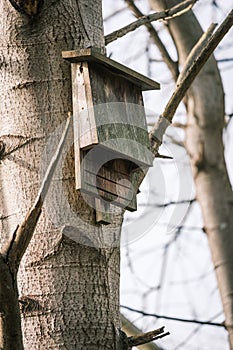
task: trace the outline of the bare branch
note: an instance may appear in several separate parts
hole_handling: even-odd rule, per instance
[[[172,125],[174,127],[182,129],[186,129],[187,128],[187,124],[182,123],[178,122],[173,122]],[[152,122],[148,122],[147,125],[150,126],[154,126],[155,123],[151,121]]]
[[[173,122],[172,125],[177,128],[186,129],[187,127],[187,125],[179,122]]]
[[[164,332],[164,327],[148,332],[135,336],[128,337],[128,343],[130,347],[137,346],[148,343],[166,336],[170,334],[169,332],[165,333]]]
[[[219,63],[232,62],[233,60],[233,58],[226,58],[224,59],[217,59],[218,64]]]
[[[142,333],[142,331],[137,327],[129,320],[122,314],[121,315],[122,327],[124,331],[127,335],[131,334],[134,335],[138,335]],[[141,346],[140,347],[141,350],[162,350],[154,343],[148,343]]]
[[[149,134],[151,142],[152,149],[155,156],[158,152],[158,149],[162,142],[162,137],[166,130],[166,129],[171,122],[178,106],[184,97],[187,91],[198,74],[215,49],[226,34],[233,25],[233,10],[232,10],[216,31],[207,42],[200,50],[200,42],[204,43],[203,42],[203,35],[192,51],[192,55],[188,57],[189,63],[185,63],[185,71],[184,75],[181,71],[181,79],[179,79],[179,84],[171,97],[168,102],[163,113],[160,117],[158,121]],[[212,24],[209,30],[212,31]],[[196,49],[199,52],[196,55]]]
[[[181,3],[169,9],[159,12],[157,12],[147,16],[144,16],[128,25],[105,36],[105,44],[107,45],[112,42],[125,35],[133,31],[141,26],[151,22],[163,19],[170,19],[180,15],[190,10],[193,6],[198,0],[186,0]]]
[[[194,198],[192,199],[183,200],[177,201],[173,201],[162,204],[154,204],[155,207],[162,208],[168,207],[172,205],[179,205],[188,204],[192,204],[197,200]]]
[[[214,326],[226,328],[226,326],[224,322],[222,323],[213,322],[205,321],[201,321],[193,319],[188,319],[173,317],[162,315],[160,315],[152,313],[148,313],[141,310],[137,310],[133,308],[121,305],[121,307],[130,311],[141,314],[141,315],[146,316],[154,317],[159,319],[159,318],[176,321],[187,323],[192,323],[204,325]]]
[[[178,68],[178,63],[173,61],[167,50],[165,46],[159,37],[159,36],[153,25],[150,23],[146,23],[145,25],[148,30],[149,33],[151,38],[154,42],[158,48],[160,52],[164,62],[165,62],[170,70],[173,77],[176,82],[179,73]],[[133,0],[125,0],[128,6],[137,18],[141,18],[146,16],[139,10],[139,9],[135,4]]]
[[[71,115],[67,120],[65,128],[55,153],[51,160],[38,193],[37,197],[34,203],[28,212],[22,223],[16,229],[11,240],[8,245],[2,253],[4,255],[5,255],[11,267],[12,272],[16,274],[21,260],[26,250],[31,239],[41,213],[42,206],[44,202],[47,193],[55,170],[61,154],[61,152],[64,146],[71,122]]]

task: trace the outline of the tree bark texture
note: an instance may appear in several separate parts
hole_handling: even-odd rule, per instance
[[[204,229],[207,235],[214,265],[223,306],[225,317],[225,323],[228,331],[229,337],[230,348],[233,349],[233,258],[232,254],[233,250],[233,199],[232,190],[227,171],[224,156],[224,150],[222,137],[224,124],[225,107],[224,104],[224,94],[221,79],[215,59],[211,57],[206,64],[193,83],[187,95],[187,122],[185,146],[190,156],[194,180],[196,185],[197,198],[200,204],[203,216],[204,224]],[[182,66],[192,48],[202,34],[202,30],[196,18],[192,12],[190,12],[167,22],[168,29],[175,43],[179,57],[179,62]],[[169,8],[178,2],[170,0],[150,0],[155,10],[160,10],[165,7]]]
[[[116,221],[106,229],[96,225],[93,211],[75,190],[73,152],[72,147],[67,153],[59,176],[54,179],[47,204],[43,210],[37,229],[22,262],[18,280],[21,310],[24,346],[25,350],[74,349],[121,349],[117,332],[120,326],[119,309],[119,239],[122,218],[120,214]],[[104,49],[101,0],[58,1],[45,0],[38,14],[33,17],[16,11],[8,0],[0,2],[0,89],[1,93],[0,108],[0,137],[5,149],[0,162],[1,199],[0,208],[0,221],[1,247],[11,238],[17,224],[21,222],[36,196],[41,180],[41,163],[48,161],[53,152],[44,153],[44,146],[49,136],[57,130],[67,117],[67,112],[72,110],[70,71],[70,65],[61,58],[62,51],[92,46]],[[6,266],[1,264],[1,282],[5,280]],[[6,291],[1,289],[0,294],[1,301],[5,299]],[[4,315],[0,308],[0,322],[4,323]],[[14,348],[0,345],[0,348],[6,350]],[[0,282],[0,287],[4,288],[5,284]],[[72,234],[77,240],[70,239]]]
[[[0,349],[4,349],[21,350],[23,345],[22,342],[22,336],[18,298],[17,281],[16,283],[15,277],[6,262],[1,255],[0,260]]]

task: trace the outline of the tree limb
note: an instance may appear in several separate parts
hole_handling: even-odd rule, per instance
[[[46,196],[54,173],[67,137],[69,129],[71,122],[71,115],[67,120],[65,128],[57,148],[51,160],[38,193],[37,197],[34,203],[28,212],[22,223],[17,227],[10,242],[8,243],[7,247],[3,250],[2,255],[5,256],[11,268],[11,271],[16,275],[20,262],[26,250],[31,239],[37,224],[39,218],[41,213],[42,206],[44,202]]]
[[[224,322],[220,323],[216,322],[205,321],[201,321],[193,319],[188,319],[173,317],[162,315],[160,315],[152,313],[148,313],[141,310],[137,310],[133,308],[126,306],[122,306],[121,304],[121,307],[130,311],[141,314],[141,315],[146,316],[154,317],[159,319],[159,318],[176,321],[187,323],[193,323],[197,324],[206,325],[212,326],[221,327],[225,328],[226,326]]]
[[[178,65],[178,63],[173,61],[170,55],[165,46],[161,40],[158,34],[153,25],[150,22],[145,24],[146,28],[147,28],[151,38],[154,42],[159,50],[164,61],[167,65],[175,81],[176,81],[179,74]],[[133,0],[125,0],[128,6],[137,18],[141,18],[146,16],[139,10],[139,9],[135,4]]]
[[[125,35],[133,31],[141,26],[154,21],[162,19],[170,19],[183,14],[184,13],[190,10],[193,6],[198,0],[186,0],[181,3],[169,9],[159,12],[154,13],[150,15],[142,17],[128,25],[105,36],[105,44],[107,45],[112,42]]]
[[[130,347],[143,345],[144,344],[148,343],[166,336],[170,334],[169,332],[165,333],[164,332],[164,327],[163,327],[152,331],[151,331],[135,336],[128,337],[128,343]]]
[[[178,106],[184,97],[187,91],[198,74],[215,49],[226,34],[233,25],[233,9],[225,19],[216,31],[207,41],[203,39],[203,36],[206,37],[206,33],[203,35],[195,46],[192,51],[192,55],[189,55],[188,60],[184,67],[184,72],[185,73],[181,72],[181,78],[177,80],[179,83],[167,104],[162,115],[159,118],[158,122],[154,126],[149,135],[151,142],[152,151],[156,155],[158,153],[158,149],[162,142],[162,138],[167,128],[170,124]],[[208,31],[211,33],[213,29],[213,25],[211,25]],[[203,47],[203,40],[205,45]]]
[[[142,331],[137,327],[122,314],[121,315],[122,327],[124,331],[127,335],[131,334],[132,335],[138,335],[142,333]],[[148,343],[141,345],[140,348],[142,350],[162,350],[154,343]]]

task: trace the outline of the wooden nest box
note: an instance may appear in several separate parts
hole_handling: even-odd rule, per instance
[[[149,149],[149,141],[142,95],[142,91],[159,89],[158,83],[118,63],[102,54],[93,48],[62,52],[63,57],[71,62],[73,103],[74,136],[76,189],[95,197],[97,220],[107,224],[111,221],[107,215],[110,204],[132,211],[136,210],[136,200],[137,188],[134,188],[133,179],[138,171],[152,166],[153,156]]]

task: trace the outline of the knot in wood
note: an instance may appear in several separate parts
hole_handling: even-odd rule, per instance
[[[21,312],[25,314],[25,313],[29,313],[36,312],[43,309],[42,306],[39,301],[34,299],[34,297],[24,296],[22,296],[19,300]]]

